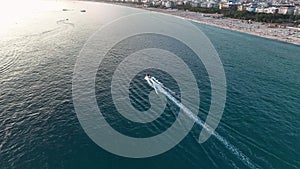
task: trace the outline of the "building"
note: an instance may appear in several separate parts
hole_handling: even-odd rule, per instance
[[[264,13],[268,13],[273,14],[278,13],[279,9],[280,8],[274,7],[268,7],[270,8],[266,8],[264,9]]]
[[[281,6],[278,11],[279,14],[294,14],[295,6]]]
[[[259,6],[261,7],[257,7],[255,11],[255,12],[260,13],[264,13],[265,7]]]
[[[241,4],[236,4],[226,3],[222,3],[224,4],[219,4],[219,9],[229,9],[235,11],[239,8],[237,7]]]
[[[237,7],[237,11],[243,11],[244,9],[243,5],[238,5]]]
[[[256,6],[249,6],[251,7],[246,7],[246,10],[250,12],[255,12],[256,10]]]
[[[204,2],[200,4],[200,7],[207,8],[207,2]]]
[[[219,4],[215,2],[208,2],[207,5],[208,8],[218,8]]]
[[[229,4],[227,3],[220,3],[219,5],[219,9],[228,9],[229,8]]]
[[[175,3],[172,1],[168,1],[164,3],[164,5],[166,8],[170,8],[175,6]]]
[[[193,7],[199,7],[200,5],[200,3],[196,1],[189,4]]]
[[[296,6],[294,11],[294,15],[300,15],[300,6]]]
[[[177,0],[176,5],[180,5],[179,6],[184,4],[183,1],[178,1]]]

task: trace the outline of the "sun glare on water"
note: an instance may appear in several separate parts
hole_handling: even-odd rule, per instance
[[[62,1],[42,0],[0,0],[0,33],[1,37],[7,34],[8,31],[12,31],[15,28],[19,26],[23,23],[27,23],[36,19],[36,17],[48,11],[52,11],[61,10],[62,3],[59,3]]]
[[[57,1],[34,0],[33,0],[0,0],[0,4],[1,8],[0,13],[0,21],[2,26],[6,23],[17,22],[18,20],[23,19],[34,16],[36,13],[44,11],[51,10],[59,9]]]

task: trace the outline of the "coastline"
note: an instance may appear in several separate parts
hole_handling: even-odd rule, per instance
[[[221,18],[217,16],[219,15],[213,14],[208,14],[193,12],[184,11],[176,10],[161,9],[153,8],[143,8],[150,11],[170,15],[184,19],[199,23],[218,27],[226,29],[240,32],[245,33],[252,35],[261,37],[293,44],[299,46],[300,46],[300,28],[288,28],[290,27],[284,28],[269,28],[267,23],[253,22],[250,24],[245,21],[237,19],[227,18]]]
[[[224,18],[217,14],[208,14],[195,12],[185,11],[174,9],[147,8],[145,8],[140,5],[131,4],[117,3],[112,4],[142,9],[163,14],[170,15],[183,19],[188,20],[199,23],[204,24],[235,31],[265,38],[279,41],[300,46],[300,28],[296,28],[288,27],[284,28],[280,27],[269,27],[269,24],[265,23],[251,21],[251,24],[244,20],[235,19],[231,18]]]

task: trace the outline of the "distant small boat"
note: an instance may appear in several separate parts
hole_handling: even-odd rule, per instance
[[[81,12],[85,12],[87,11],[83,9],[81,10],[79,11]]]
[[[64,8],[64,9],[61,10],[63,11],[71,11],[73,9],[68,9]]]

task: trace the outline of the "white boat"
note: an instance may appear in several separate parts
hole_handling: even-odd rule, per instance
[[[146,74],[146,76],[144,78],[152,88],[154,88],[156,93],[158,94],[158,90],[157,89],[158,85],[162,85],[157,79],[149,74]]]

